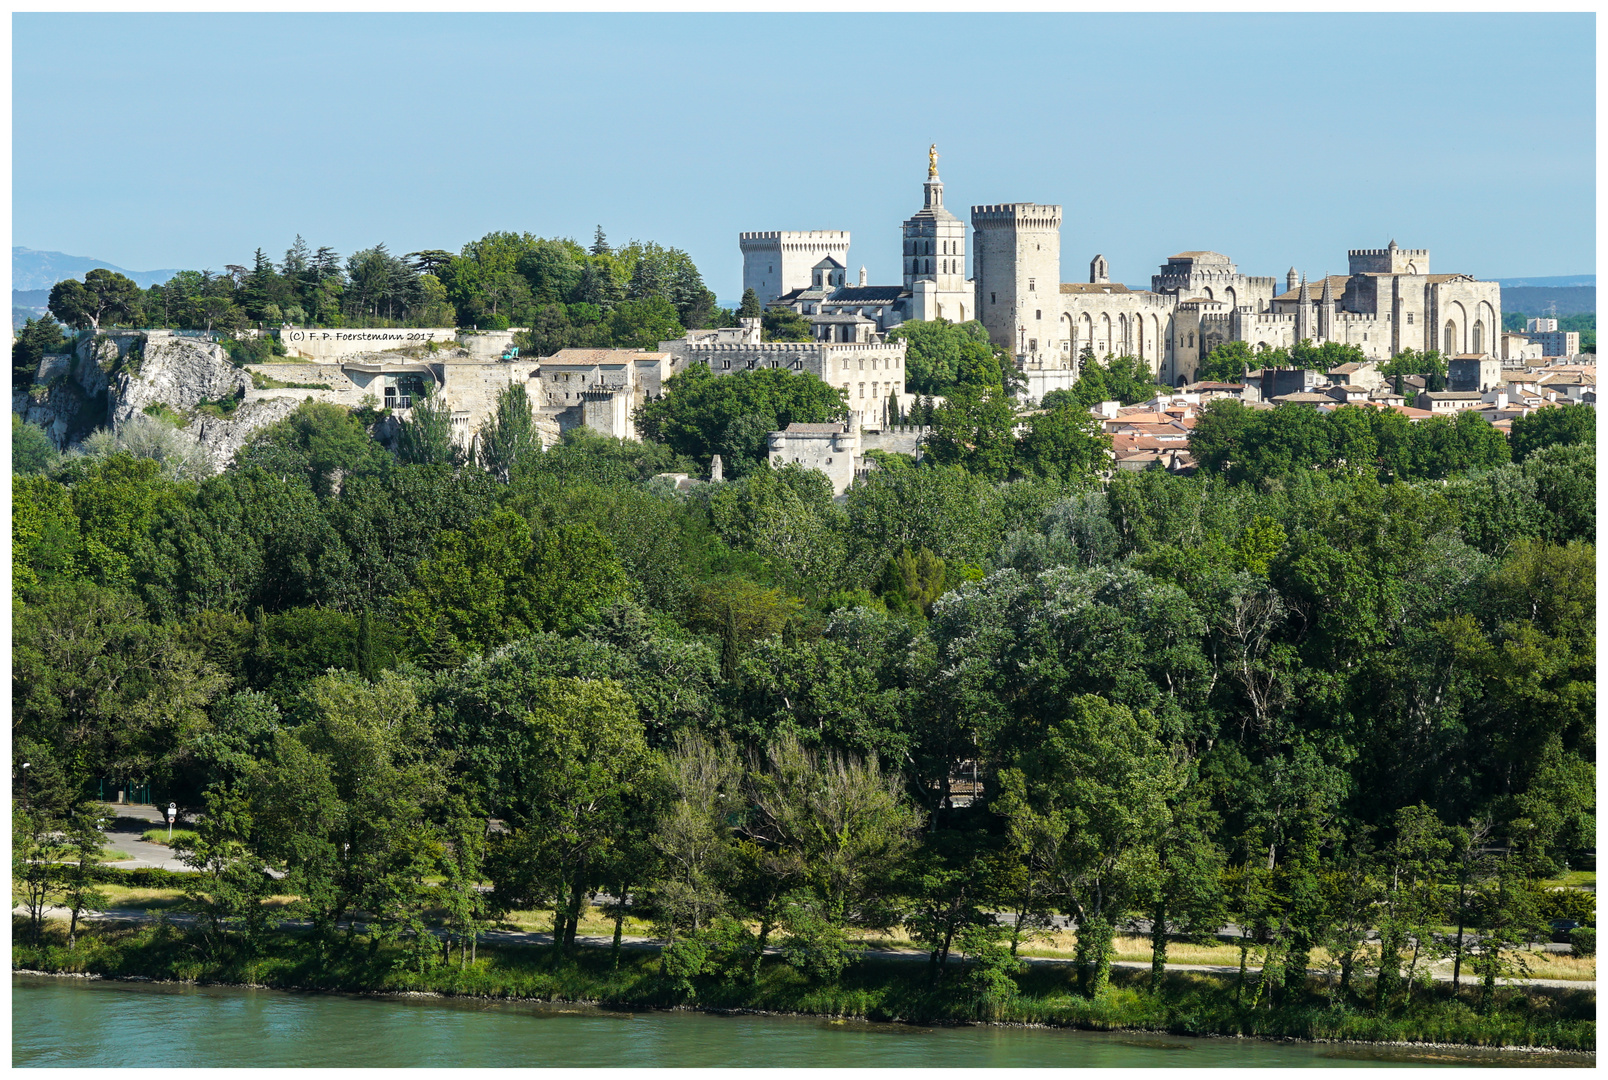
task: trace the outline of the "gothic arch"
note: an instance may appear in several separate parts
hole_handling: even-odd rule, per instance
[[[1210,300],[1215,300],[1215,297],[1212,288],[1208,286],[1202,286],[1202,293],[1205,299]]]
[[[1102,313],[1102,320],[1101,327],[1104,352],[1109,353],[1112,349],[1112,342],[1113,338],[1112,329],[1112,321],[1109,313]],[[1100,356],[1101,351],[1098,347],[1095,355]]]
[[[1137,315],[1134,319],[1136,354],[1141,360],[1145,359],[1145,342],[1144,319],[1142,315]]]
[[[1230,310],[1234,310],[1237,305],[1237,293],[1232,287],[1225,288],[1224,302],[1229,306]]]
[[[1448,319],[1444,326],[1443,333],[1442,354],[1449,357],[1456,354],[1457,330],[1454,321]]]
[[[1156,366],[1155,370],[1159,371],[1163,356],[1163,346],[1158,317],[1152,313],[1150,317],[1150,340],[1155,351]]]
[[[1112,348],[1112,352],[1120,355],[1130,353],[1129,338],[1129,326],[1126,314],[1119,314],[1117,321],[1117,339],[1121,344]]]
[[[1470,343],[1470,353],[1481,353],[1485,351],[1485,338],[1484,334],[1485,328],[1483,320],[1476,319],[1472,327]]]

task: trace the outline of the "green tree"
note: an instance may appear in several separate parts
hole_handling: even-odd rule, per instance
[[[453,438],[451,405],[437,394],[428,389],[423,397],[415,399],[408,418],[399,423],[397,438],[397,456],[404,464],[455,464],[459,452]]]
[[[672,450],[705,463],[718,452],[734,477],[743,475],[764,459],[767,452],[766,434],[794,423],[820,423],[844,418],[848,412],[841,392],[807,372],[795,372],[784,369],[753,369],[720,376],[701,365],[693,365],[669,381],[665,396],[639,405],[635,420],[644,438],[667,444]]]
[[[584,899],[607,868],[607,858],[619,839],[633,792],[647,780],[653,766],[632,698],[616,682],[557,678],[539,680],[523,709],[521,749],[523,782],[512,812],[518,828],[500,844],[490,863],[498,903],[505,907],[552,899],[555,913],[554,942],[567,950],[573,943]]]
[[[888,332],[889,342],[904,340],[908,342],[906,357],[906,390],[912,393],[938,395],[948,394],[959,380],[963,346],[970,344],[983,347],[988,356],[994,356],[986,329],[977,321],[955,324],[940,320],[908,320]]]
[[[961,466],[978,475],[996,480],[1006,479],[1014,463],[1016,447],[1013,431],[1016,421],[1016,410],[1011,398],[1002,386],[958,388],[932,415],[932,430],[925,442],[925,455],[935,464]]]
[[[755,290],[751,288],[745,288],[737,313],[738,318],[761,318],[763,313],[761,308]]]
[[[101,320],[131,319],[140,309],[140,292],[138,286],[126,276],[97,267],[87,273],[82,283],[70,278],[59,282],[52,287],[48,304],[49,312],[64,323],[99,332]]]
[[[532,403],[523,383],[514,383],[498,393],[495,413],[482,427],[480,452],[482,464],[498,479],[507,484],[518,464],[541,452],[540,438],[535,426]]]
[[[12,459],[14,476],[29,476],[48,472],[60,459],[60,455],[49,435],[40,426],[24,421],[19,414],[13,412],[13,436]]]
[[[1077,482],[1092,480],[1108,463],[1111,440],[1089,409],[1062,398],[1029,416],[1027,432],[1020,442],[1017,454],[1018,465],[1024,470],[1048,479]]]
[[[1100,995],[1108,984],[1114,926],[1140,892],[1139,865],[1154,861],[1156,845],[1170,817],[1168,803],[1183,786],[1184,774],[1157,736],[1154,718],[1089,694],[1067,701],[1064,712],[1049,725],[1043,742],[1020,753],[1010,769],[1001,774],[1001,794],[995,809],[1018,834],[1034,837],[1040,863],[1058,881],[1058,888],[1078,922],[1078,961],[1083,988],[1091,996]]]
[[[617,347],[657,351],[660,342],[681,337],[684,332],[677,309],[667,298],[657,295],[648,295],[638,299],[629,299],[618,305],[610,312],[608,324],[612,342]]]
[[[1595,410],[1579,405],[1562,405],[1539,409],[1513,419],[1511,427],[1512,461],[1521,463],[1537,451],[1551,445],[1581,445],[1595,447]]]
[[[33,383],[40,363],[45,355],[60,353],[68,344],[68,339],[62,332],[61,324],[48,312],[37,319],[28,318],[13,342],[13,368],[12,385],[14,390],[26,389]]]
[[[762,340],[770,342],[808,342],[814,340],[813,326],[807,318],[787,307],[771,307],[765,311],[762,317]]]
[[[286,886],[298,898],[290,910],[310,919],[317,939],[327,945],[352,910],[366,913],[374,947],[386,940],[400,940],[416,949],[426,944],[417,906],[428,897],[425,878],[433,869],[432,828],[427,814],[443,795],[446,760],[431,746],[428,711],[421,709],[413,683],[386,672],[375,685],[346,672],[320,676],[306,686],[299,709],[302,724],[276,733],[261,769],[252,778],[249,798],[258,854],[287,871]],[[356,937],[356,924],[348,924],[348,942]],[[433,937],[426,946],[433,956]]]
[[[793,964],[833,980],[847,958],[841,928],[848,924],[883,926],[892,914],[885,906],[890,874],[909,848],[920,821],[919,813],[901,799],[899,775],[884,771],[874,758],[865,759],[831,750],[819,752],[804,747],[785,734],[749,764],[749,798],[755,812],[742,827],[747,835],[792,869],[789,875],[806,883],[807,893],[795,894],[784,917],[793,940]]]
[[[334,495],[349,476],[376,468],[384,458],[383,452],[348,409],[331,403],[306,401],[287,418],[255,434],[236,456],[236,467],[259,466],[271,473],[302,475],[318,496]]]
[[[488,649],[539,629],[572,631],[605,603],[627,591],[626,578],[606,539],[591,524],[561,522],[543,528],[534,536],[529,522],[510,510],[500,510],[472,524],[465,532],[447,530],[438,537],[435,554],[418,569],[419,586],[396,600],[401,623],[418,648],[455,663],[469,652]]]

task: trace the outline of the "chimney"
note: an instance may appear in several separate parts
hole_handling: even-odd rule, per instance
[[[867,285],[867,269],[863,264],[859,271],[859,286],[864,287]]]

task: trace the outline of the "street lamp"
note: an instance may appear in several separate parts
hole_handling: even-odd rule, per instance
[[[177,814],[177,808],[175,803],[170,802],[167,809],[168,830],[168,838],[171,842],[173,825]]]

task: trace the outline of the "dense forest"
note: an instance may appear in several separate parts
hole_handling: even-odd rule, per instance
[[[435,249],[398,255],[381,243],[343,258],[330,247],[310,248],[299,236],[277,263],[259,247],[248,265],[227,265],[222,273],[183,270],[165,283],[142,290],[130,279],[107,270],[91,270],[83,280],[60,281],[50,292],[49,312],[71,327],[100,329],[118,326],[234,331],[253,326],[474,327],[493,330],[528,327],[536,355],[549,355],[561,347],[652,347],[689,329],[732,324],[733,312],[716,309],[714,296],[686,252],[645,241],[612,247],[599,227],[589,248],[568,239],[542,239],[527,233],[494,232],[464,245],[458,254]]]
[[[1169,939],[1235,924],[1270,993],[1301,987],[1319,949],[1345,980],[1371,972],[1387,1005],[1442,954],[1498,978],[1508,945],[1534,937],[1559,899],[1539,887],[1594,850],[1594,429],[1584,406],[1547,410],[1508,445],[1455,424],[1423,444],[1360,413],[1214,404],[1196,431],[1197,474],[1109,474],[1085,402],[1143,389],[1129,360],[1090,366],[1085,385],[1021,419],[989,350],[955,348],[954,385],[923,463],[889,461],[835,501],[824,475],[769,465],[731,430],[842,414],[835,390],[783,371],[694,378],[643,410],[644,443],[574,433],[544,453],[510,405],[482,440],[498,457],[470,463],[426,430],[393,454],[370,437],[371,416],[313,403],[255,438],[223,473],[196,479],[124,451],[56,457],[14,430],[13,547],[14,856],[70,843],[96,797],[141,783],[200,817],[186,852],[218,938],[249,950],[280,887],[321,936],[358,911],[419,965],[440,960],[433,922],[462,943],[501,912],[550,904],[559,940],[573,939],[583,901],[600,893],[668,938],[665,964],[689,979],[742,976],[768,942],[810,978],[832,981],[855,957],[848,930],[899,925],[930,948],[937,979],[952,951],[1005,956],[1060,914],[1074,918],[1087,992],[1107,980],[1113,934],[1130,917],[1151,918],[1159,966]],[[678,491],[658,474],[694,473],[725,445],[750,455],[733,479]],[[519,287],[498,311],[572,295]],[[445,266],[434,276],[452,299],[462,279]]]

